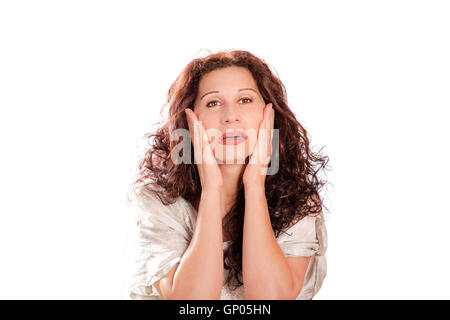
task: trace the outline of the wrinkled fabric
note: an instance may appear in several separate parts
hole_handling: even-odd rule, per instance
[[[129,290],[129,297],[136,300],[145,299],[162,299],[153,284],[167,274],[173,266],[179,263],[191,240],[195,227],[197,214],[195,208],[187,201],[180,196],[172,205],[164,206],[158,196],[151,192],[149,185],[138,189],[135,197],[138,239],[138,255],[135,260],[131,277],[131,286]],[[296,300],[305,300],[312,299],[320,289],[327,272],[326,254],[327,246],[327,232],[324,221],[322,212],[318,217],[306,216],[278,236],[277,241],[286,258],[312,256],[306,272],[302,289]],[[240,286],[235,291],[230,291],[227,286],[223,285],[220,300],[245,300],[244,286]],[[229,271],[224,269],[223,284]],[[230,242],[228,241],[223,243],[224,251]],[[152,187],[156,191],[159,187]]]

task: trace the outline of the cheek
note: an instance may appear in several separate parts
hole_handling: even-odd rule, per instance
[[[217,124],[215,120],[212,116],[208,114],[200,113],[199,115],[198,113],[198,118],[202,123],[206,130],[210,129],[211,128],[215,128]]]
[[[251,122],[251,126],[254,130],[258,130],[260,124],[263,118],[263,113],[264,112],[260,111],[256,113],[255,113],[253,117]]]
[[[256,108],[248,112],[243,113],[242,115],[245,121],[248,125],[250,127],[256,129],[259,127],[259,124],[263,118],[263,107],[259,108]]]
[[[258,126],[260,122],[263,118],[263,114],[265,106],[266,105],[262,104],[258,107],[258,109],[255,113],[254,118],[255,116],[255,121],[257,121],[257,126]]]
[[[221,135],[221,131],[217,128],[221,127],[219,125],[219,121],[213,117],[203,117],[198,119],[202,122],[207,134],[210,141],[219,139]]]

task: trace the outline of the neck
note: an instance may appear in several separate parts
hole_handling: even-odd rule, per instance
[[[228,211],[237,199],[238,189],[240,180],[245,169],[246,164],[218,164],[221,171],[223,179],[223,194],[222,199],[226,210]]]

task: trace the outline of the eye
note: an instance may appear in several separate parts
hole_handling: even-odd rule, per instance
[[[212,101],[211,101],[207,103],[207,107],[211,107],[210,104],[212,103],[219,102],[215,100],[214,100]]]
[[[253,101],[249,98],[245,97],[241,99],[240,98],[240,102],[242,100],[248,100],[249,102],[248,103],[252,102]]]
[[[212,107],[217,106],[213,104],[215,103],[219,103],[219,101],[215,100],[213,100],[209,102],[205,105],[208,107]],[[253,99],[245,97],[238,100],[240,101],[244,100],[248,102],[244,102],[244,104],[251,103]]]

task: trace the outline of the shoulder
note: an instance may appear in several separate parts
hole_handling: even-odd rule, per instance
[[[139,220],[163,221],[168,224],[173,225],[186,225],[188,220],[189,208],[186,201],[181,196],[174,200],[173,203],[164,203],[162,199],[164,199],[163,195],[164,189],[154,183],[150,183],[137,188],[134,194],[134,198],[137,208],[137,215]]]
[[[300,238],[306,241],[315,241],[317,238],[317,233],[321,231],[319,229],[322,224],[323,216],[321,208],[319,212],[311,213],[305,216],[301,217],[297,217],[293,219],[285,231],[280,234],[279,240],[286,240],[294,238]],[[321,205],[321,201],[316,197],[318,196],[313,196],[314,200],[311,197],[307,202],[309,208],[313,207],[317,205]]]
[[[315,217],[316,216],[305,216],[299,220],[294,222],[286,229],[285,233],[282,233],[282,236],[290,237],[290,236],[302,234],[306,237],[310,236],[309,238],[315,239],[316,224],[316,220],[321,218],[319,216]]]
[[[141,185],[136,188],[134,194],[134,200],[137,205],[142,208],[155,208],[153,207],[161,208],[163,207],[170,208],[174,203],[169,203],[165,200],[165,189],[155,183],[146,183],[148,184]],[[178,200],[176,198],[175,204]]]
[[[309,230],[311,231],[315,231],[317,225],[321,223],[323,219],[323,214],[320,206],[320,210],[309,214],[301,218],[297,218],[292,221],[287,230],[292,231],[305,231]],[[319,205],[321,206],[321,200],[315,195],[311,196],[313,197],[307,200],[308,206],[310,208]]]

